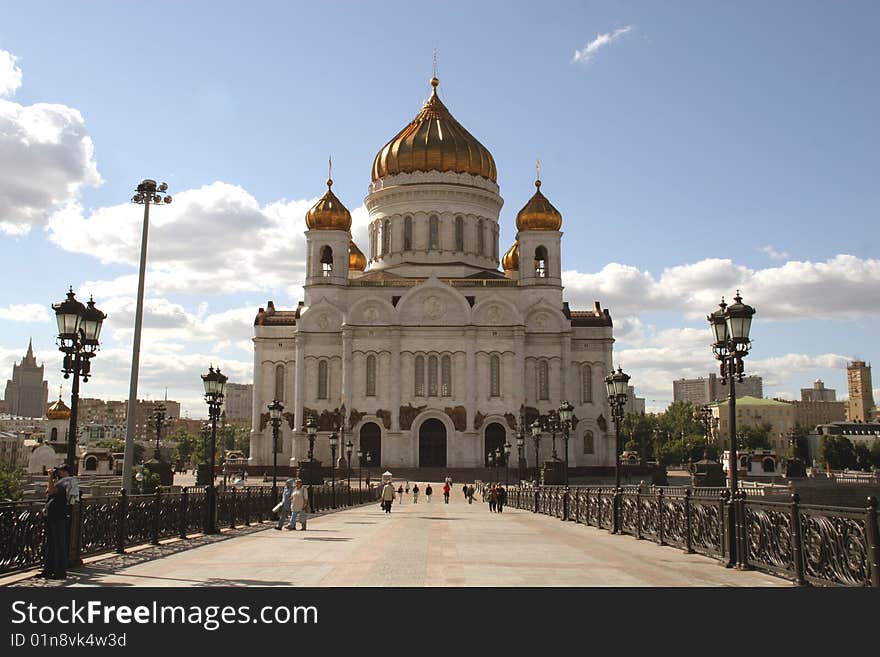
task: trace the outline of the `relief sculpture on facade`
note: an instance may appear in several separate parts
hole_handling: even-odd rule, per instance
[[[466,419],[467,413],[464,406],[459,405],[454,407],[447,407],[443,410],[452,421],[455,429],[458,431],[465,431],[467,427]]]
[[[410,404],[399,407],[399,422],[401,430],[410,430],[414,420],[426,407],[426,405],[414,407]]]
[[[268,424],[270,417],[270,412],[265,412],[260,415],[260,420],[259,429],[261,432],[265,429]]]
[[[294,414],[291,412],[282,413],[282,417],[287,421],[289,427],[292,431],[296,431],[295,420]]]
[[[482,426],[486,416],[481,412],[477,411],[474,417],[474,421],[473,426],[474,430],[479,430]]]
[[[389,431],[391,427],[391,411],[383,409],[378,409],[375,413],[376,417],[380,418],[382,420],[384,428]]]
[[[511,413],[506,413],[504,416],[508,426],[510,429],[515,430],[517,429],[517,420],[515,415]]]

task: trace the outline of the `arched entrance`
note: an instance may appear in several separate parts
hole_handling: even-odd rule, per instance
[[[485,434],[485,442],[484,465],[486,467],[490,466],[488,456],[492,453],[499,449],[502,455],[504,455],[504,447],[506,436],[506,432],[503,426],[498,423],[491,423],[486,427]]]
[[[362,453],[359,466],[364,467],[372,466],[381,467],[381,428],[375,423],[369,422],[360,427],[360,435],[359,442]],[[371,457],[368,463],[367,459],[367,453]]]
[[[446,427],[439,419],[428,419],[420,426],[419,433],[419,467],[446,467]]]

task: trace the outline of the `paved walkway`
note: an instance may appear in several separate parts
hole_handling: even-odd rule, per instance
[[[275,531],[267,524],[236,531],[235,537],[205,537],[203,544],[189,548],[188,542],[176,542],[124,556],[95,561],[71,573],[68,586],[157,586],[238,585],[342,587],[364,586],[792,586],[784,580],[759,573],[730,570],[711,559],[586,526],[520,510],[506,509],[503,514],[491,514],[484,503],[467,504],[458,490],[448,506],[437,493],[432,501],[395,503],[391,515],[381,512],[378,503],[309,519],[307,531]]]

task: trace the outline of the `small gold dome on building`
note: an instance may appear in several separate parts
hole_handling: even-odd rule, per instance
[[[333,193],[331,189],[333,183],[332,179],[327,179],[328,190],[306,214],[306,225],[311,230],[350,230],[352,219],[349,211]]]
[[[540,191],[541,181],[536,179],[536,192],[516,216],[516,228],[521,231],[530,230],[544,230],[551,231],[560,230],[562,223],[562,215]]]
[[[504,271],[517,271],[519,268],[519,259],[520,257],[518,241],[515,240],[513,244],[503,255],[501,261]]]
[[[51,420],[68,420],[70,417],[70,409],[65,404],[60,398],[48,406],[47,413],[47,418]]]
[[[375,181],[389,175],[419,171],[431,171],[467,173],[497,181],[497,173],[494,160],[490,152],[455,119],[437,95],[438,78],[434,77],[431,81],[432,89],[431,96],[414,119],[379,151],[374,160],[371,179]]]
[[[349,245],[349,270],[362,271],[366,270],[367,260],[363,252],[356,245],[352,239]]]

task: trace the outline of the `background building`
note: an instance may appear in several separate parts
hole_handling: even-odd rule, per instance
[[[847,418],[850,422],[857,421],[865,422],[873,420],[874,415],[873,411],[874,405],[871,371],[871,366],[862,361],[852,361],[847,368],[847,373],[849,396],[847,404]]]
[[[127,417],[128,401],[106,400],[92,398],[80,398],[78,409],[78,422],[84,427],[96,428],[97,431],[116,436],[121,426],[123,440]],[[180,417],[180,403],[172,400],[162,400],[156,401],[138,400],[135,410],[135,430],[134,439],[141,441],[155,440],[155,424],[151,421],[150,417],[157,406],[164,406],[166,413],[166,419],[175,419]],[[163,429],[163,438],[167,431]]]
[[[795,420],[797,425],[811,430],[818,425],[846,420],[846,402],[830,401],[788,401],[795,408]]]
[[[836,402],[836,390],[825,388],[825,384],[821,379],[817,379],[812,388],[805,388],[801,389],[801,401],[808,402]]]
[[[721,385],[721,379],[712,372],[707,378],[681,379],[673,381],[673,402],[690,402],[697,405],[702,405],[728,398],[728,385]],[[738,399],[747,396],[759,399],[763,397],[763,382],[761,376],[745,376],[742,383],[736,382],[736,395]]]
[[[645,414],[645,399],[636,397],[634,389],[634,386],[628,386],[628,390],[627,401],[624,410],[624,414]]]
[[[224,405],[227,422],[236,423],[250,423],[252,419],[253,393],[253,384],[226,383]]]
[[[736,422],[738,431],[746,426],[759,427],[769,425],[769,439],[771,449],[777,450],[777,454],[784,454],[788,447],[788,433],[796,424],[794,404],[788,402],[747,396],[742,398],[738,398],[736,404]],[[718,427],[715,435],[722,449],[730,447],[728,401],[711,404],[713,416],[718,419]]]
[[[25,467],[27,463],[25,452],[25,442],[26,438],[24,434],[12,432],[0,431],[0,462],[4,462],[14,467],[17,466]]]
[[[20,364],[14,364],[12,379],[7,380],[5,392],[5,412],[13,416],[35,418],[41,418],[45,417],[48,400],[48,384],[44,379],[44,365],[37,365],[32,346],[32,341],[29,341],[27,352]]]

